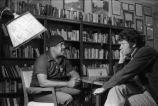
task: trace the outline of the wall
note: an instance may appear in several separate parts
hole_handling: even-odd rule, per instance
[[[153,8],[153,17],[154,29],[155,29],[154,32],[154,47],[158,52],[158,29],[157,31],[158,27],[158,3],[154,5]]]

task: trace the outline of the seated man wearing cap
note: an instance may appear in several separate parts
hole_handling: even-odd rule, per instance
[[[53,35],[48,39],[47,44],[48,48],[49,48],[47,52],[40,56],[39,56],[35,62],[33,75],[32,78],[31,86],[36,87],[40,86],[41,87],[55,87],[56,89],[56,95],[58,104],[66,105],[71,104],[72,100],[73,100],[72,96],[74,95],[78,95],[80,92],[81,91],[75,88],[79,83],[80,78],[79,74],[75,71],[69,61],[65,59],[65,58],[63,55],[65,46],[64,45],[64,39],[59,35]],[[53,101],[51,95],[51,94],[49,95],[39,95],[39,97],[36,97],[34,101],[52,102]],[[63,79],[63,77],[68,77],[68,80]]]

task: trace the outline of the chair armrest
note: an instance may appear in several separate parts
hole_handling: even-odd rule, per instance
[[[52,98],[54,101],[54,106],[57,106],[58,102],[57,104],[56,92],[55,94],[55,88],[49,88],[35,87],[28,87],[30,88],[26,88],[28,94],[33,95],[39,94],[42,93],[52,93]]]
[[[30,88],[26,88],[26,89],[29,95],[30,94],[34,94],[47,93],[52,93],[52,90],[55,88],[49,88],[35,87],[28,87]]]

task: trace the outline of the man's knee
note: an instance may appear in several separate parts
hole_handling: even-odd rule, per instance
[[[57,101],[59,104],[64,104],[65,105],[71,103],[73,99],[71,95],[69,94],[68,94],[61,92],[57,92],[56,91]]]
[[[110,89],[108,94],[107,99],[104,105],[105,106],[123,106],[125,104],[124,91],[126,88],[126,86],[124,85],[118,85]]]
[[[124,94],[125,94],[127,89],[126,85],[122,84],[123,85],[118,85],[112,88],[111,88],[109,92],[116,92],[119,93],[117,92]]]

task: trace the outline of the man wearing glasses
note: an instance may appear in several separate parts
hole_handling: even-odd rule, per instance
[[[68,60],[63,56],[65,47],[64,42],[64,38],[59,35],[52,35],[47,41],[47,43],[48,51],[42,55],[38,57],[36,61],[34,66],[34,70],[32,79],[31,86],[36,87],[38,86],[43,87],[55,87],[56,89],[56,95],[58,104],[61,104],[65,106],[71,103],[73,99],[72,96],[73,95],[78,95],[80,92],[81,91],[75,88],[79,83],[80,76],[79,75],[72,66]],[[51,102],[52,100],[51,94],[49,95],[40,95],[39,98],[37,97],[36,96],[35,101],[40,101]]]

